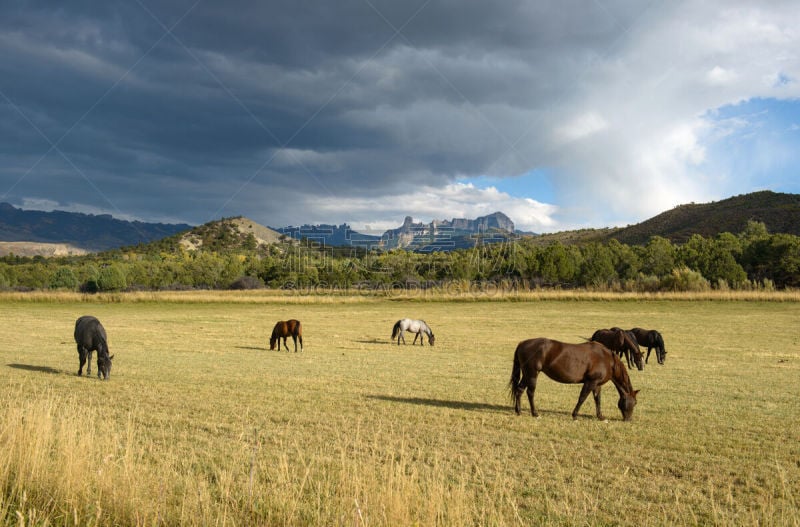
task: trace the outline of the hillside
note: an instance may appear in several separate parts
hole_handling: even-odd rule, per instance
[[[699,234],[705,237],[712,237],[722,232],[739,233],[744,229],[748,221],[753,220],[763,222],[770,233],[784,233],[800,235],[800,195],[762,191],[729,198],[721,201],[702,204],[691,204],[681,205],[638,224],[612,231],[607,238],[633,245],[646,243],[652,236],[657,235],[668,239],[674,243],[682,243],[689,239],[692,234]]]
[[[161,245],[174,243],[188,250],[195,250],[200,249],[223,252],[238,249],[252,249],[281,242],[286,236],[276,231],[244,217],[234,217],[213,221],[194,228],[189,231],[162,241]]]
[[[32,242],[54,244],[66,244],[78,249],[89,251],[97,251],[152,242],[188,229],[192,226],[184,224],[171,224],[118,220],[109,215],[98,215],[57,211],[49,212],[19,209],[7,203],[0,203],[0,240],[7,242]]]
[[[89,252],[84,249],[75,247],[68,244],[60,243],[28,242],[6,242],[0,241],[0,257],[12,254],[24,257],[42,256],[47,257],[74,256],[86,255]]]
[[[702,204],[691,204],[681,205],[640,223],[621,228],[585,229],[544,234],[525,238],[535,245],[547,245],[557,242],[567,245],[577,245],[595,242],[605,243],[613,239],[629,245],[642,245],[647,243],[652,236],[659,236],[668,239],[674,243],[684,243],[694,234],[699,234],[705,237],[713,237],[723,232],[738,233],[743,231],[748,221],[753,220],[763,222],[770,233],[783,233],[800,235],[800,195],[762,191],[729,198],[721,201]]]

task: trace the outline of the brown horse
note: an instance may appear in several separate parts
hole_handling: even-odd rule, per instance
[[[635,337],[627,332],[617,327],[609,329],[598,329],[592,336],[590,340],[599,342],[612,351],[617,353],[620,357],[624,355],[627,362],[628,368],[632,368],[634,363],[639,371],[643,370],[644,366],[643,355]],[[633,356],[633,365],[631,358]]]
[[[297,344],[299,339],[301,352],[303,348],[302,329],[300,321],[293,319],[285,321],[278,321],[275,325],[270,338],[270,350],[275,350],[275,346],[277,342],[278,351],[280,351],[280,339],[283,339],[284,348],[288,351],[286,339],[290,336],[293,338],[295,351],[297,353]]]
[[[638,390],[633,390],[626,368],[617,355],[598,342],[591,341],[579,344],[570,344],[544,338],[536,338],[520,342],[515,351],[512,373],[509,385],[515,405],[514,410],[519,416],[521,395],[526,389],[532,416],[539,417],[533,401],[539,372],[544,372],[547,376],[560,383],[583,383],[578,401],[572,413],[573,419],[577,419],[578,411],[590,392],[594,395],[597,418],[603,420],[600,395],[602,385],[611,380],[619,393],[618,407],[622,413],[624,422],[631,419]]]

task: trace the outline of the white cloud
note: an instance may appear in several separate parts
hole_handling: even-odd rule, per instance
[[[713,85],[724,85],[736,81],[736,74],[734,71],[717,66],[715,66],[706,75],[708,82]]]
[[[422,187],[408,192],[377,198],[352,197],[315,200],[312,210],[310,203],[308,210],[318,217],[318,221],[332,221],[331,218],[341,218],[342,222],[347,221],[357,232],[380,232],[400,226],[406,215],[413,214],[415,221],[429,222],[435,219],[474,218],[500,211],[511,217],[517,229],[537,232],[550,231],[558,225],[552,216],[559,210],[556,206],[539,202],[531,199],[514,197],[493,187],[479,188],[471,184],[455,183],[440,187]]]
[[[594,112],[588,112],[573,119],[559,128],[557,132],[563,141],[569,142],[581,139],[608,128],[608,124],[602,116]]]
[[[175,29],[182,45],[167,37],[149,52],[160,32],[138,5],[130,5],[126,16],[59,4],[59,9],[33,9],[21,2],[0,24],[0,73],[5,73],[3,92],[54,141],[69,130],[60,146],[104,190],[103,202],[79,185],[55,185],[66,169],[57,155],[14,187],[9,199],[17,203],[26,195],[69,204],[118,203],[145,217],[176,215],[187,221],[206,221],[210,211],[247,215],[266,224],[346,221],[359,226],[396,227],[408,213],[421,220],[476,216],[502,210],[522,229],[544,231],[567,227],[634,223],[680,203],[721,198],[744,189],[723,165],[709,166],[710,144],[751,129],[747,118],[714,119],[714,109],[756,98],[800,99],[800,5],[796,1],[622,2],[563,5],[557,3],[467,2],[455,13],[447,3],[431,2],[398,34],[375,18],[375,8],[362,2],[344,3],[335,10],[315,9],[315,3],[243,4],[237,9],[223,9],[201,2]],[[6,166],[30,167],[48,148],[16,110],[0,121],[0,143],[7,144]],[[454,183],[458,178],[513,177],[539,170],[548,176],[547,194],[559,207],[485,188]],[[398,27],[415,12],[401,2],[378,2]],[[185,13],[185,7],[165,0],[163,12]],[[141,185],[122,184],[147,173]],[[520,196],[538,196],[534,188],[520,190]]]

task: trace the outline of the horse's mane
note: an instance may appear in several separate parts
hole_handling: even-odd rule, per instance
[[[625,366],[619,357],[614,353],[612,353],[613,361],[612,381],[622,397],[623,393],[631,393],[633,390],[630,377]]]
[[[98,353],[103,352],[107,355],[109,351],[106,337],[101,333],[103,332],[97,331],[97,336],[102,346],[102,350],[98,349]]]

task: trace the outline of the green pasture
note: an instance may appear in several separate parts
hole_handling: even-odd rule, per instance
[[[800,306],[797,302],[664,300],[547,300],[518,302],[434,301],[365,298],[324,302],[125,302],[0,300],[0,376],[3,419],[0,423],[0,517],[5,525],[670,525],[799,525],[800,517],[800,410],[797,387],[800,376]],[[641,390],[632,422],[622,423],[612,383],[603,388],[604,423],[594,418],[594,402],[588,398],[576,422],[569,417],[581,387],[540,378],[537,391],[538,419],[532,418],[523,397],[523,416],[514,416],[507,389],[515,346],[521,339],[542,336],[576,343],[599,328],[611,326],[657,328],[664,336],[668,353],[665,366],[657,365],[654,352],[644,371],[630,371],[633,388]],[[97,315],[107,329],[114,365],[108,383],[93,377],[77,377],[78,358],[72,336],[75,318],[85,314]],[[435,347],[396,346],[389,339],[393,323],[401,317],[424,318],[436,333]],[[275,320],[298,317],[304,328],[304,353],[269,351],[267,339]]]

